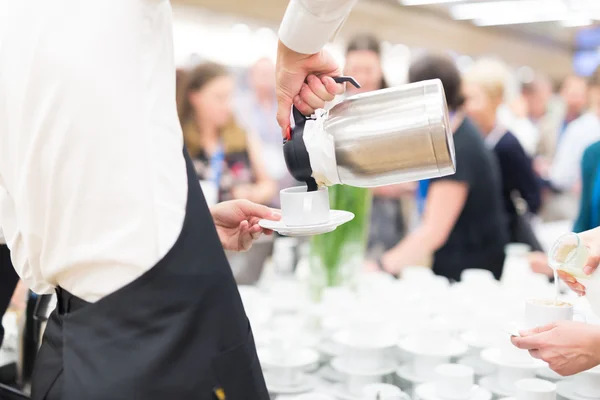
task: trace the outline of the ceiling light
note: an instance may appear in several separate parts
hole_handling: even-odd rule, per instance
[[[593,22],[591,19],[584,17],[569,17],[569,18],[563,21],[561,21],[562,26],[567,27],[581,27],[588,26],[593,24]]]
[[[407,6],[426,5],[438,4],[447,3],[456,3],[464,1],[465,0],[399,0],[400,3]]]
[[[482,26],[520,24],[551,21],[561,21],[571,19],[573,15],[567,5],[562,0],[524,0],[520,1],[505,1],[481,2],[456,5],[451,8],[451,14],[455,19],[466,20],[472,20],[475,25]]]

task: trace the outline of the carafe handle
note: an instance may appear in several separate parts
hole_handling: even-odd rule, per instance
[[[303,125],[309,117],[304,115],[293,105],[292,112],[295,126]],[[360,90],[361,86],[354,78],[350,76],[339,76],[337,77],[333,77],[334,81],[339,84],[348,83],[352,84],[356,88]]]

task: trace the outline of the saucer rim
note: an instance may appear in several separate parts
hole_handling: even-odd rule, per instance
[[[417,385],[421,384],[426,383],[432,379],[428,377],[423,377],[415,375],[415,374],[410,367],[410,363],[407,363],[400,366],[396,369],[395,374],[397,376],[401,379],[407,380],[413,384],[417,384]],[[405,369],[408,371],[410,376],[401,371]]]
[[[453,350],[443,354],[437,353],[437,354],[420,351],[415,351],[415,349],[410,349],[404,346],[404,342],[410,339],[410,337],[402,339],[396,343],[396,347],[405,352],[418,356],[443,357],[449,357],[451,358],[460,357],[466,354],[469,350],[469,346],[465,343],[459,339],[453,338],[451,340],[452,345],[448,347],[456,346]],[[461,347],[461,351],[456,350]]]
[[[473,384],[472,390],[474,394],[469,397],[461,398],[452,398],[440,397],[436,395],[435,397],[429,397],[425,398],[418,393],[418,390],[424,388],[430,388],[435,390],[436,382],[428,382],[417,385],[414,390],[415,397],[424,400],[479,400],[483,400],[483,396],[481,399],[475,397],[477,394],[485,392],[487,396],[485,400],[491,400],[495,395],[489,390],[477,384]],[[480,393],[474,393],[478,391]]]
[[[265,219],[259,220],[258,224],[263,228],[278,231],[292,231],[297,232],[307,230],[307,231],[334,226],[339,226],[352,220],[355,216],[355,214],[349,211],[341,210],[330,210],[329,221],[321,224],[306,225],[300,226],[288,226],[283,223],[284,220],[276,221]],[[336,221],[337,219],[344,220],[343,222]],[[344,219],[349,218],[348,220]]]
[[[311,352],[311,358],[315,358],[309,362],[300,364],[288,365],[274,365],[276,364],[266,362],[260,359],[260,355],[259,358],[262,366],[265,370],[274,369],[297,369],[302,370],[302,369],[319,362],[321,356],[319,352],[309,347],[305,347],[298,350],[307,353]],[[260,349],[264,352],[269,350],[273,350],[267,347],[263,347]]]
[[[556,382],[556,393],[558,396],[563,397],[569,400],[597,400],[600,396],[596,397],[591,397],[582,395],[574,392],[572,386],[575,382],[572,380],[566,380]],[[567,396],[562,393],[567,393],[563,390],[560,388],[564,389],[565,386],[569,387],[568,396]],[[559,391],[563,391],[560,394]]]
[[[357,396],[348,392],[344,386],[344,382],[340,382],[334,384],[328,389],[333,396],[339,399],[346,400],[360,400],[361,396]]]
[[[344,334],[352,331],[348,329],[344,329],[336,332],[332,335],[331,339],[334,344],[340,345],[348,348],[352,348],[354,350],[367,350],[365,351],[374,350],[372,351],[378,350],[382,350],[393,349],[396,345],[398,341],[395,335],[390,334],[389,343],[383,342],[383,344],[375,345],[368,347],[361,347],[353,346],[347,343],[335,339]]]
[[[291,387],[287,387],[278,385],[269,384],[267,377],[269,375],[268,371],[264,371],[263,374],[267,388],[267,392],[275,394],[298,394],[313,390],[318,386],[318,377],[307,373],[303,373],[305,379],[305,383]]]
[[[479,386],[480,386],[490,391],[493,395],[501,397],[513,397],[516,393],[516,391],[511,391],[511,393],[498,385],[497,378],[498,377],[494,374],[482,377],[479,381]],[[484,382],[490,382],[495,387],[488,386],[487,388]]]
[[[342,366],[342,369],[336,367],[336,363],[337,364],[341,363],[344,358],[343,357],[336,357],[330,361],[330,365],[333,370],[337,372],[341,373],[345,375],[366,377],[379,376],[383,376],[394,373],[398,368],[397,364],[392,360],[388,361],[390,365],[385,367],[381,367],[377,370],[370,371],[366,370],[356,370],[344,369]]]
[[[530,363],[510,363],[509,361],[505,361],[500,358],[494,358],[489,356],[489,354],[493,354],[496,352],[501,355],[502,349],[495,347],[491,348],[487,348],[481,351],[480,354],[481,359],[490,363],[497,366],[501,367],[517,369],[538,369],[546,365],[543,361],[530,357]]]

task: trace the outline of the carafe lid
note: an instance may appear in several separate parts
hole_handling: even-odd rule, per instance
[[[292,115],[294,120],[294,128],[288,127],[286,133],[283,144],[284,158],[288,169],[290,173],[296,180],[307,183],[308,191],[314,191],[318,189],[318,185],[313,177],[313,171],[310,162],[310,158],[304,142],[304,130],[306,121],[312,118],[305,116],[295,107],[293,107]],[[360,84],[352,77],[341,76],[332,78],[338,83],[343,83],[348,82],[357,88],[360,88]]]

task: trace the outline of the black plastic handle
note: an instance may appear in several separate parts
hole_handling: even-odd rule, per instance
[[[356,88],[360,90],[361,86],[354,78],[350,76],[339,76],[337,77],[333,77],[333,79],[336,83],[340,84],[344,83],[348,83],[352,84]],[[295,126],[302,125],[305,123],[308,117],[304,115],[293,105],[292,113],[294,120]]]
[[[348,83],[352,84],[355,88],[359,89],[362,87],[361,86],[353,77],[347,76],[338,76],[340,77],[335,77],[333,78],[335,82],[339,84],[344,83]]]

